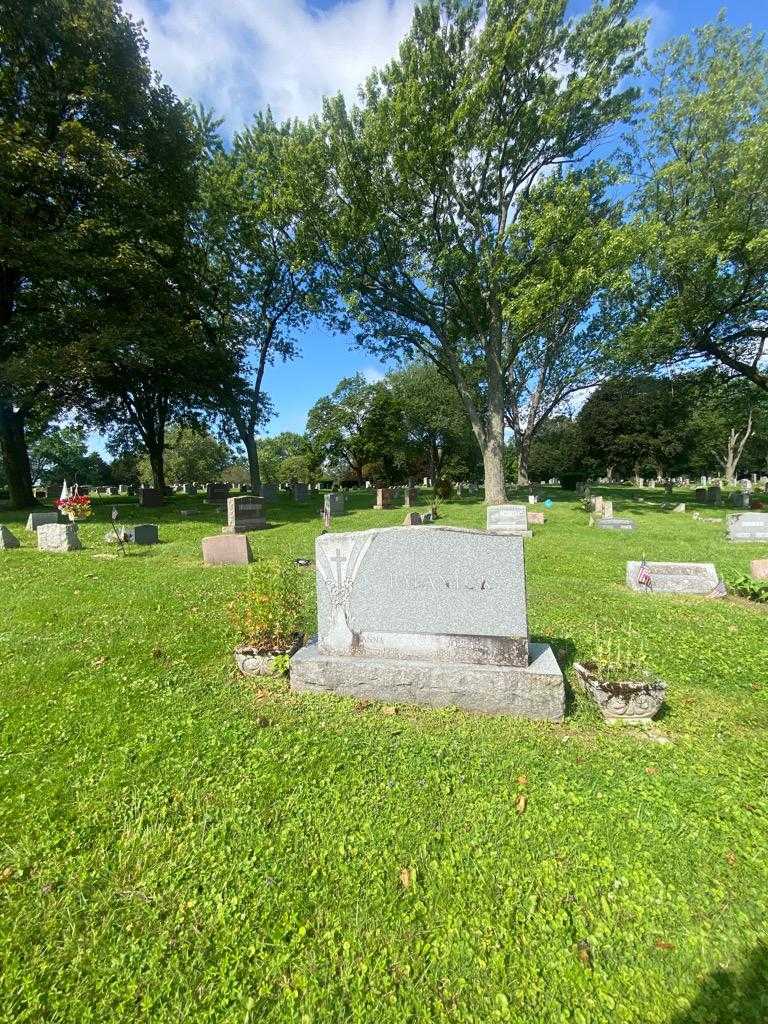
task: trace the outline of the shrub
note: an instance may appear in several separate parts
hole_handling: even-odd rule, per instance
[[[450,500],[453,495],[453,483],[448,479],[441,479],[436,481],[434,488],[434,494],[442,500]]]
[[[290,649],[296,636],[303,632],[305,601],[305,581],[300,570],[294,564],[273,559],[257,561],[250,567],[248,589],[237,598],[231,606],[233,620],[243,636],[244,644],[253,648],[258,654],[280,654]]]
[[[737,575],[729,584],[729,589],[735,594],[739,596],[758,603],[764,603],[768,604],[768,581],[755,580],[745,575]]]

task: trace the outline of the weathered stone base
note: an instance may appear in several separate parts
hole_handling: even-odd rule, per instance
[[[559,721],[564,717],[565,695],[563,676],[550,645],[529,644],[531,662],[528,667],[518,667],[429,662],[397,659],[348,657],[320,653],[314,640],[298,652],[291,661],[291,690],[299,692],[324,692],[394,703],[408,703],[439,707],[453,706],[471,711]]]
[[[500,535],[509,536],[518,536],[527,539],[531,539],[533,536],[533,531],[529,529],[519,528],[504,526],[487,526],[487,532]]]
[[[222,528],[222,533],[227,535],[238,534],[242,534],[254,531],[265,529],[267,525],[266,519],[251,520],[247,525],[238,525],[234,526],[228,525]]]

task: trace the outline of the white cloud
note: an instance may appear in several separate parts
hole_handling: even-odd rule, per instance
[[[415,0],[340,0],[323,10],[313,9],[309,0],[166,0],[160,7],[156,0],[125,0],[125,10],[146,23],[152,65],[180,96],[214,107],[218,115],[226,117],[226,130],[235,131],[258,110],[270,105],[278,118],[307,115],[320,110],[323,96],[341,91],[350,101],[372,68],[387,63],[410,25]]]
[[[648,52],[651,53],[666,41],[669,36],[672,25],[672,19],[669,11],[655,0],[650,0],[637,11],[637,17],[651,20],[646,41]]]

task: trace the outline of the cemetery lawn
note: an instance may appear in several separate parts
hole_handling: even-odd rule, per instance
[[[219,531],[222,518],[196,498],[171,499],[165,509],[143,511],[120,498],[121,522],[158,522],[163,543],[120,558],[103,540],[112,498],[79,530],[86,549],[67,555],[37,553],[21,513],[0,512],[24,547],[0,554],[0,731],[0,1020],[18,1022],[334,1022],[448,1022],[754,1024],[768,1020],[768,614],[747,601],[637,595],[623,586],[627,559],[713,561],[727,580],[765,552],[757,545],[727,543],[722,524],[692,520],[692,493],[673,496],[689,502],[687,516],[661,510],[662,494],[603,488],[618,514],[637,520],[634,534],[592,530],[572,497],[552,489],[555,506],[526,548],[531,633],[554,644],[572,691],[563,725],[371,704],[327,696],[290,694],[282,681],[262,686],[235,676],[231,652],[237,641],[226,607],[248,578],[243,567],[203,568],[199,538]],[[654,666],[670,686],[668,705],[653,734],[606,726],[575,684],[572,661],[589,656],[600,638],[642,636]],[[255,555],[312,556],[320,502],[270,506],[271,529],[250,536]],[[335,530],[400,524],[404,509],[374,512],[372,492],[357,492]],[[446,525],[484,526],[484,505],[470,498],[441,506]],[[198,516],[182,520],[180,508],[196,508]]]

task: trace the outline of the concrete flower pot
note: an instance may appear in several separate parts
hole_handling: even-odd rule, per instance
[[[657,679],[647,679],[640,681],[605,681],[600,678],[598,666],[592,663],[581,664],[576,663],[574,667],[587,692],[597,705],[605,721],[611,723],[621,721],[630,724],[640,724],[649,723],[658,712],[662,705],[666,694],[666,683]]]
[[[285,656],[292,657],[302,645],[303,637],[296,635],[289,649],[284,651],[273,651],[266,654],[260,653],[250,645],[242,645],[236,648],[234,652],[235,662],[240,672],[246,676],[269,676],[273,674],[273,664],[276,657]]]

